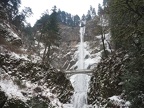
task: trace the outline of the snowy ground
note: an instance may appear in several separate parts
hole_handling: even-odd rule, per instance
[[[0,67],[0,75],[1,73],[0,80],[0,84],[1,90],[5,92],[5,93],[8,97],[9,99],[14,98],[15,99],[19,99],[25,102],[27,99],[28,98],[24,97],[22,93],[21,94],[22,90],[20,90],[18,86],[14,84],[14,83],[9,75],[5,73],[6,74],[2,74],[2,71]]]

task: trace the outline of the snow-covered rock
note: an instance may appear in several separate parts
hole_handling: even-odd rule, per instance
[[[13,32],[15,31],[9,26],[11,25],[7,24],[4,22],[5,23],[0,23],[0,32],[3,34],[1,34],[3,38],[7,39],[5,40],[16,46],[21,46],[22,45],[22,41],[20,37],[15,33],[17,32]]]
[[[129,59],[126,53],[127,52],[122,52],[118,51],[110,55],[109,56],[109,57],[103,60],[101,60],[100,64],[99,62],[97,68],[94,69],[94,73],[92,77],[91,76],[89,91],[88,96],[88,100],[90,104],[94,104],[106,106],[104,105],[114,105],[118,106],[122,105],[119,103],[123,103],[123,106],[126,101],[124,101],[125,99],[125,94],[122,88],[122,80],[121,78],[124,71],[125,66],[124,63]],[[121,97],[115,96],[113,95],[121,95]],[[108,103],[110,104],[107,104]]]
[[[129,101],[125,101],[125,100],[120,97],[122,96],[111,96],[113,97],[109,97],[109,105],[110,103],[116,106],[124,107],[125,108],[129,108],[130,104],[131,105]]]
[[[73,92],[73,88],[71,85],[69,80],[67,79],[66,78],[64,73],[50,66],[50,67],[47,66],[43,64],[31,62],[31,61],[25,58],[21,57],[17,56],[19,55],[8,53],[0,53],[0,75],[1,73],[0,80],[0,91],[5,93],[6,99],[4,103],[6,103],[4,105],[8,103],[10,101],[16,101],[14,102],[20,101],[26,105],[28,104],[29,107],[34,104],[36,104],[36,101],[39,101],[41,103],[46,104],[46,106],[50,105],[55,106],[60,108],[62,105],[62,103],[65,103],[69,101]],[[33,104],[31,103],[34,102]]]

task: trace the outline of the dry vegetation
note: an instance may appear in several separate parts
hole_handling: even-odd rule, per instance
[[[25,53],[25,52],[21,50],[19,46],[12,45],[12,44],[8,42],[2,37],[0,37],[0,46],[2,46],[9,51],[14,52],[18,54],[22,54]]]

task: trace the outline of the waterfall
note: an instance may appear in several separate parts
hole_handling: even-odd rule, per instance
[[[87,80],[88,76],[84,74],[78,74],[78,76],[77,74],[75,78],[74,81],[75,79],[74,88],[75,93],[74,91],[73,101],[73,104],[74,108],[86,108],[87,102],[87,96],[88,82]],[[78,62],[78,70],[80,70],[85,69],[84,60],[84,40],[85,26],[81,27],[80,28],[80,44],[78,49],[79,53]]]

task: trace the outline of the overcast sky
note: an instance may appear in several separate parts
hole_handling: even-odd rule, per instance
[[[30,17],[27,21],[31,23],[32,27],[33,25],[36,21],[36,20],[40,18],[41,14],[48,9],[50,11],[55,4],[59,10],[60,9],[72,14],[73,15],[79,14],[77,15],[82,16],[82,14],[87,14],[87,12],[90,7],[91,4],[93,8],[94,7],[97,11],[98,5],[100,2],[101,4],[103,0],[21,0],[22,4],[22,7],[31,7],[33,12],[34,13],[32,17]]]

